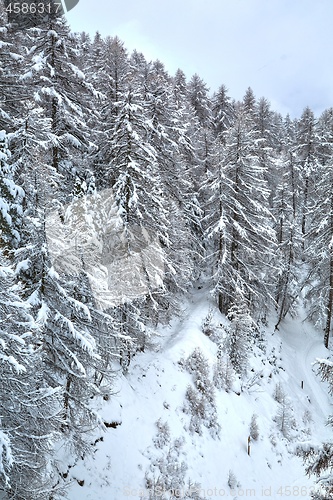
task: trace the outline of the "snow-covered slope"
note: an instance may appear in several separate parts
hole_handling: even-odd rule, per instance
[[[73,479],[67,495],[70,500],[94,500],[160,498],[189,498],[299,498],[310,499],[316,480],[305,475],[302,459],[295,454],[298,446],[330,439],[330,431],[325,425],[328,415],[333,412],[325,385],[316,376],[312,365],[316,357],[325,357],[326,353],[322,340],[308,323],[288,319],[277,333],[269,324],[264,329],[267,340],[266,349],[255,345],[250,358],[248,374],[242,383],[235,382],[231,391],[214,389],[211,408],[216,407],[216,424],[214,428],[200,424],[199,433],[191,431],[191,415],[185,411],[185,395],[189,384],[195,389],[193,376],[186,367],[186,359],[198,347],[209,364],[211,381],[217,353],[217,345],[202,333],[201,325],[209,309],[210,301],[200,289],[184,307],[183,317],[160,331],[156,351],[136,354],[126,376],[119,375],[114,393],[101,409],[104,421],[112,425],[105,433],[96,435],[96,450],[93,456],[80,461],[68,469],[68,479]],[[248,456],[248,439],[251,419],[254,413],[257,417],[260,438],[252,440]],[[215,311],[214,321],[219,324],[227,321]],[[194,494],[194,483],[198,483],[199,495]],[[180,489],[171,496],[172,487]]]

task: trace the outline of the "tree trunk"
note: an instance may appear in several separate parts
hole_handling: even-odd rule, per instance
[[[223,250],[224,238],[223,233],[221,227],[219,229],[219,264],[218,264],[220,268],[218,273],[222,273]],[[220,222],[223,215],[222,192],[222,185],[221,168],[219,165],[219,200],[220,198],[219,205],[219,212]],[[224,299],[223,295],[221,290],[219,290],[218,299],[218,304],[219,310],[222,314],[226,312],[225,310]]]
[[[65,390],[64,395],[64,419],[67,423],[68,419],[69,415],[68,416],[69,410],[70,388],[71,388],[72,378],[70,374],[67,377]],[[62,428],[63,432],[66,428],[66,425],[63,425]]]
[[[57,135],[58,130],[57,129],[57,116],[58,104],[56,98],[52,98],[52,114],[51,118],[52,124],[52,130],[55,135]],[[58,172],[59,168],[59,149],[57,145],[52,147],[52,165],[54,169]]]
[[[333,300],[333,257],[332,252],[331,250],[330,259],[330,277],[329,292],[329,296],[327,308],[327,315],[325,331],[324,340],[324,344],[326,348],[328,348],[330,331],[331,325],[332,316]]]
[[[331,248],[332,242],[331,238],[330,246],[329,251],[330,249],[329,280],[329,295],[327,309],[327,316],[325,329],[324,340],[324,344],[326,348],[328,348],[330,331],[331,325],[332,316],[333,300],[333,248]],[[331,193],[331,204],[330,223],[331,235],[333,235],[333,193]]]
[[[307,213],[308,198],[309,190],[309,178],[307,174],[305,181],[304,194],[303,206],[302,219],[301,227],[302,235],[302,249],[304,253],[304,244],[306,231]]]
[[[231,260],[234,270],[238,272],[239,268],[239,249],[238,232],[233,225],[232,237],[231,250]],[[238,197],[240,188],[239,169],[240,168],[239,163],[240,158],[239,157],[239,153],[237,153],[236,163],[235,170],[235,182],[234,187],[235,195],[235,200],[238,201]],[[232,221],[238,223],[238,214],[235,210],[232,215]],[[240,140],[241,142],[240,134],[242,133],[238,129],[238,135],[237,143],[238,152],[240,149]]]

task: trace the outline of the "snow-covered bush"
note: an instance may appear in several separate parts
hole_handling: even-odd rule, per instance
[[[275,387],[275,389],[273,395],[274,400],[278,402],[278,403],[282,403],[285,400],[286,396],[282,386],[281,382],[278,382]]]
[[[247,370],[249,351],[251,346],[251,342],[255,329],[255,324],[249,313],[247,306],[244,300],[241,298],[239,303],[234,303],[228,311],[228,318],[230,321],[230,325],[227,330],[227,336],[225,344],[226,351],[229,355],[232,364],[236,372],[241,375],[245,374]]]
[[[253,414],[251,418],[250,427],[250,437],[255,441],[257,441],[259,437],[259,428],[257,420],[258,416],[255,414]]]
[[[203,393],[189,385],[185,395],[185,400],[184,411],[191,416],[190,424],[189,428],[191,432],[202,434],[202,425],[209,429],[213,437],[218,436],[220,428],[217,419],[217,413],[214,393],[212,385],[211,386],[212,394]]]
[[[311,413],[309,410],[305,410],[303,415],[302,420],[305,425],[307,425],[311,423],[313,421]]]
[[[278,428],[285,438],[289,439],[291,432],[295,427],[295,421],[293,417],[293,410],[291,406],[289,398],[284,397],[282,401],[280,402],[277,414],[276,415],[273,420],[277,423]]]
[[[218,352],[217,360],[214,366],[213,373],[213,382],[216,388],[224,390],[228,393],[231,389],[235,378],[235,372],[230,360],[230,359],[227,355],[223,356]]]
[[[162,422],[159,418],[156,424],[158,431],[156,435],[153,439],[154,444],[156,448],[162,448],[168,444],[170,443],[170,428],[168,423],[166,422]]]
[[[199,483],[193,483],[191,479],[186,480],[186,473],[188,468],[184,460],[181,460],[182,451],[184,439],[180,438],[174,440],[167,450],[161,452],[161,454],[151,460],[151,464],[145,475],[145,486],[149,493],[149,500],[171,500],[179,498],[191,500],[205,500],[200,496],[201,486]]]
[[[211,306],[206,316],[202,322],[201,328],[203,333],[207,336],[210,337],[214,334],[216,330],[216,326],[213,321],[214,313],[213,314],[213,309]]]
[[[237,488],[235,487],[240,488],[240,484],[237,479],[233,471],[231,470],[229,470],[228,477],[228,485],[231,490],[235,490]]]
[[[199,375],[202,380],[205,380],[209,378],[209,366],[208,361],[203,354],[200,348],[196,348],[193,352],[187,359],[185,363],[185,366],[188,372],[195,375],[195,376]]]
[[[185,399],[184,411],[191,415],[191,419],[189,428],[191,432],[201,434],[201,426],[203,422],[206,418],[206,414],[205,401],[201,394],[196,390],[193,386],[189,385],[186,390]]]
[[[196,348],[186,361],[186,369],[193,375],[194,381],[194,388],[191,384],[187,388],[185,396],[184,412],[191,415],[190,428],[191,432],[195,432],[201,435],[201,426],[203,425],[209,429],[213,436],[218,435],[220,426],[217,421],[217,415],[214,388],[209,376],[209,365],[207,360],[200,349]]]

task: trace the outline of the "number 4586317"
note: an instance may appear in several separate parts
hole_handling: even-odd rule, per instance
[[[62,5],[61,2],[56,3],[30,3],[22,2],[24,3],[15,2],[13,3],[9,3],[6,8],[6,12],[12,14],[37,14],[35,13],[42,14],[47,14],[54,13],[56,14],[61,12]]]

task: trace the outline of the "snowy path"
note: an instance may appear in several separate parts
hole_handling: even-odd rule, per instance
[[[303,320],[304,316],[302,309],[300,309],[299,320],[291,320],[285,321],[281,328],[281,339],[283,340],[282,353],[289,376],[292,381],[294,386],[300,388],[303,380],[303,387],[304,395],[310,404],[310,407],[318,420],[317,430],[321,430],[320,435],[321,439],[328,439],[331,433],[325,425],[328,417],[333,411],[331,399],[327,391],[327,384],[323,383],[316,374],[316,370],[313,364],[317,358],[322,358],[327,357],[328,352],[323,343],[323,339],[318,332],[314,331],[312,325]]]
[[[207,295],[207,291],[203,288],[195,291],[192,296],[192,299],[183,310],[180,318],[172,326],[173,333],[167,337],[164,345],[162,349],[165,351],[177,345],[187,335],[189,330],[197,329],[201,329],[202,318],[206,317],[211,301],[208,299],[204,299]]]

